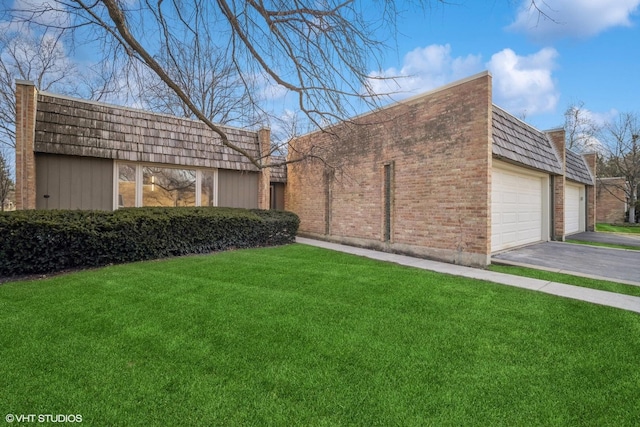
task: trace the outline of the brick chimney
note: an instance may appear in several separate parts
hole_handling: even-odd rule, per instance
[[[16,124],[15,128],[16,138],[16,184],[15,188],[16,206],[18,210],[36,208],[36,175],[34,146],[37,100],[37,90],[34,83],[30,81],[20,80],[16,80]]]

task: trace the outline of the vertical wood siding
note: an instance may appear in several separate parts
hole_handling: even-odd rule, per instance
[[[95,210],[113,210],[113,160],[84,157],[78,157],[44,154],[36,154],[36,168],[37,172],[36,185],[36,209],[72,209]]]
[[[247,172],[219,169],[218,174],[218,205],[222,207],[254,208],[258,208],[258,173]]]

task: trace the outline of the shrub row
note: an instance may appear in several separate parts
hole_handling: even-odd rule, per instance
[[[293,242],[299,225],[299,218],[290,212],[223,208],[129,208],[112,212],[96,211],[19,211],[0,214],[0,276],[48,273],[69,269],[153,259],[189,254],[205,253],[229,249],[279,245]]]

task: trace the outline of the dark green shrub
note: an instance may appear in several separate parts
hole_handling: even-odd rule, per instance
[[[278,245],[293,242],[299,225],[299,218],[290,212],[219,208],[129,208],[113,212],[95,211],[19,211],[0,214],[0,276],[46,273],[75,268],[96,266],[231,249]]]

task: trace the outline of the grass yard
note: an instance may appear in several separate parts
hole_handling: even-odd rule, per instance
[[[601,232],[608,232],[627,233],[640,234],[640,224],[630,225],[615,225],[611,224],[598,223],[596,226],[596,231]]]
[[[0,286],[0,410],[7,414],[81,414],[84,425],[136,426],[169,425],[359,425],[366,426],[419,425],[562,425],[633,426],[640,421],[640,320],[639,314],[470,279],[437,274],[297,244],[282,247],[239,251],[109,267],[30,282],[14,282]]]

